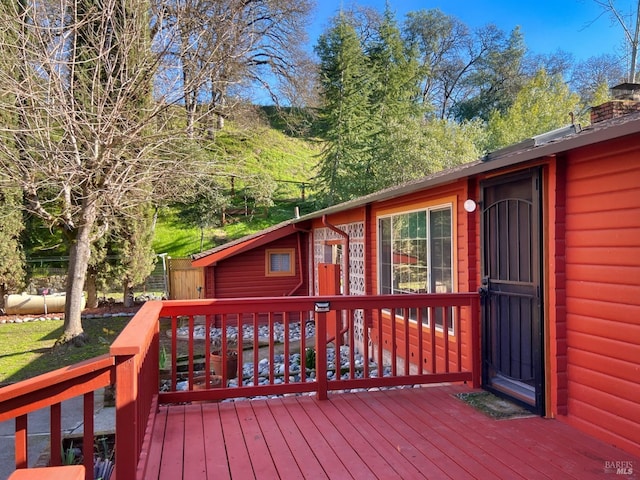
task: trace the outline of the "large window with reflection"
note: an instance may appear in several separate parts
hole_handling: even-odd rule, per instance
[[[441,205],[420,210],[380,217],[378,221],[379,247],[379,293],[384,294],[441,293],[453,292],[453,252],[452,205]],[[441,329],[443,324],[443,309],[436,309],[435,325]],[[431,320],[425,311],[422,316],[424,324],[429,325]],[[418,318],[417,311],[411,311],[410,316],[414,321]],[[452,333],[453,321],[451,321],[450,330]]]

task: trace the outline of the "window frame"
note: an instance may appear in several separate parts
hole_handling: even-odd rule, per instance
[[[265,277],[272,277],[295,276],[295,248],[273,248],[265,250]],[[272,255],[288,255],[289,259],[289,270],[272,270]]]
[[[377,236],[377,253],[376,257],[377,267],[377,284],[378,292],[381,293],[385,287],[393,293],[401,289],[395,287],[393,278],[394,258],[392,250],[389,259],[383,259],[383,229],[381,225],[381,220],[391,219],[389,225],[389,239],[392,246],[394,237],[394,226],[393,219],[401,216],[424,211],[426,231],[424,239],[425,245],[425,253],[428,260],[427,265],[426,293],[438,293],[431,290],[433,272],[432,255],[431,213],[446,210],[450,213],[450,249],[449,256],[451,269],[451,293],[457,292],[456,271],[456,220],[455,199],[440,199],[439,201],[410,208],[400,209],[380,213],[376,218]],[[448,330],[450,336],[454,336],[456,332],[456,323],[455,312],[451,311],[448,316],[450,324]],[[422,312],[422,326],[430,329],[432,324],[430,312]],[[408,321],[418,323],[418,312],[412,312]],[[384,278],[389,279],[391,285],[387,286],[382,284]],[[442,324],[435,326],[437,332],[443,332]],[[397,318],[404,318],[401,312],[396,312]],[[385,267],[390,271],[383,275]],[[407,241],[413,241],[410,236]],[[384,311],[390,314],[390,309]],[[419,240],[423,237],[415,237]],[[383,268],[383,263],[387,264]],[[437,308],[436,312],[441,311]]]

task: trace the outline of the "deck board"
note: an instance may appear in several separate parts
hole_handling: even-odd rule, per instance
[[[227,480],[231,478],[227,461],[227,456],[226,447],[219,409],[219,404],[216,403],[202,404],[202,422],[204,435],[207,478],[214,478],[217,480]]]
[[[273,399],[266,402],[267,408],[274,418],[276,418],[283,437],[296,461],[297,465],[301,470],[304,477],[311,480],[316,478],[321,479],[329,479],[321,464],[313,453],[311,449],[297,424],[287,408],[283,403],[281,399]]]
[[[628,461],[640,464],[640,459],[590,437],[559,421],[536,417],[508,420],[494,420],[478,412],[454,397],[455,393],[470,391],[466,386],[457,385],[406,389],[393,389],[371,392],[332,394],[326,402],[307,396],[187,405],[161,406],[155,422],[153,436],[146,457],[149,461],[144,479],[165,480],[188,479],[289,479],[293,478],[322,479],[408,478],[451,479],[481,478],[508,479],[601,479],[605,474],[605,461]]]

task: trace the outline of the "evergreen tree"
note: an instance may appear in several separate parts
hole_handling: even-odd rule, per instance
[[[133,216],[123,218],[117,229],[117,236],[121,250],[121,263],[123,270],[123,299],[125,307],[133,306],[133,291],[134,287],[142,285],[154,269],[156,258],[152,245],[154,231],[152,227],[153,219],[153,210],[148,207],[136,212]]]
[[[372,155],[364,173],[365,182],[362,187],[366,193],[395,184],[398,180],[398,172],[403,172],[402,164],[414,164],[418,161],[414,138],[419,135],[422,113],[420,105],[417,101],[420,96],[417,50],[413,48],[406,48],[392,12],[387,8],[378,29],[378,34],[367,50],[373,78],[370,96],[370,115],[375,127],[370,138]]]
[[[320,60],[320,89],[323,103],[319,111],[319,122],[318,131],[325,144],[321,157],[317,178],[318,190],[321,199],[324,203],[333,204],[366,193],[360,182],[371,162],[372,153],[369,140],[372,132],[370,116],[369,94],[373,80],[367,59],[356,31],[345,15],[341,15],[335,20],[335,25],[319,38],[316,50]]]
[[[24,264],[25,260],[20,241],[20,236],[24,226],[21,208],[22,195],[20,190],[15,188],[1,188],[0,193],[0,307],[3,306],[5,293],[16,292],[24,286],[25,275]]]

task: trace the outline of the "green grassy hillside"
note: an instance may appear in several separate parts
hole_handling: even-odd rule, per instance
[[[232,203],[227,210],[226,223],[214,228],[206,228],[202,232],[198,226],[186,224],[179,214],[179,205],[167,206],[159,210],[153,246],[156,253],[166,253],[175,258],[188,256],[265,228],[294,216],[296,205],[303,214],[313,210],[311,182],[314,176],[320,150],[318,143],[310,139],[291,134],[289,126],[278,117],[272,109],[264,107],[258,117],[247,120],[227,122],[224,129],[216,134],[215,140],[210,149],[220,169],[223,186]],[[276,187],[273,197],[274,205],[257,207],[245,203],[245,189],[271,181]]]

